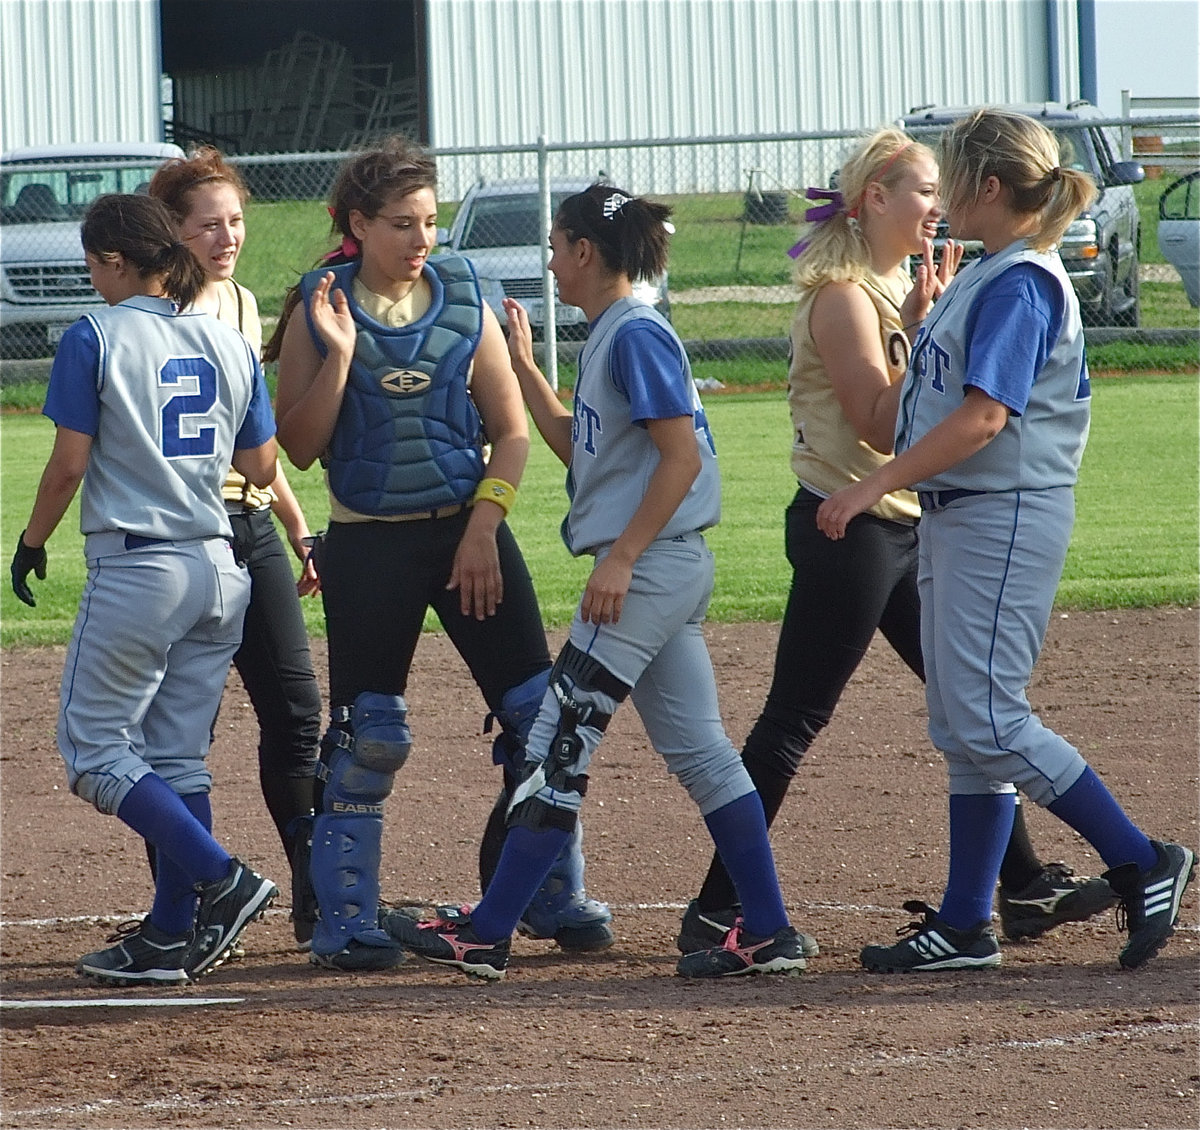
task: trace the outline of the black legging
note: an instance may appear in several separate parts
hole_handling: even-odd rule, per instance
[[[233,659],[256,714],[260,734],[258,749],[260,782],[265,802],[290,860],[293,841],[287,827],[294,818],[311,812],[321,724],[321,697],[312,662],[308,637],[299,601],[290,553],[276,530],[269,508],[231,516],[236,549],[246,564],[251,582],[251,597],[244,623],[242,642]]]
[[[445,588],[470,511],[449,517],[402,522],[331,523],[322,543],[318,563],[328,636],[331,707],[349,706],[362,690],[403,695],[427,609],[432,607],[484,696],[488,710],[499,710],[505,692],[551,664],[535,591],[521,552],[507,524],[498,527],[497,542],[505,591],[494,615],[480,620],[460,612],[458,591]]]
[[[507,524],[498,527],[497,543],[505,591],[494,615],[481,620],[461,614],[458,591],[444,589],[469,515],[467,511],[451,517],[398,523],[332,523],[321,545],[319,561],[328,637],[332,707],[348,706],[363,689],[403,695],[427,608],[432,607],[467,665],[490,711],[500,711],[505,692],[550,666],[550,656],[534,587],[522,554]],[[481,871],[489,878],[494,869],[505,837],[506,793],[502,793],[487,821],[481,840]]]
[[[773,821],[806,750],[828,722],[845,687],[864,656],[877,628],[900,657],[924,681],[917,574],[917,526],[861,514],[848,524],[844,538],[834,542],[818,530],[815,519],[822,498],[801,487],[785,513],[785,546],[794,573],[778,641],[772,683],[765,706],[746,740],[741,756],[761,797],[768,825]],[[1020,889],[1043,867],[1029,839],[1022,805],[1017,805],[1013,829],[1001,868],[1001,882],[1010,889]],[[736,903],[736,892],[718,856],[714,856],[697,902],[706,912],[726,908]]]
[[[765,705],[745,743],[741,756],[761,796],[768,824],[772,823],[806,750],[828,722],[845,687],[864,656],[877,628],[920,679],[924,677],[920,640],[916,526],[863,514],[849,522],[844,539],[833,541],[817,529],[815,517],[822,498],[801,487],[787,509],[785,521],[786,554],[794,572],[777,646],[772,684]],[[718,857],[714,857],[698,899],[701,909],[712,910],[735,904],[736,892]]]

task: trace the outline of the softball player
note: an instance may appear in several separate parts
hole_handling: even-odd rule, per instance
[[[472,975],[497,980],[506,970],[512,933],[524,906],[576,825],[593,754],[616,707],[630,695],[653,744],[697,804],[738,891],[745,912],[720,946],[681,957],[677,970],[684,977],[713,977],[749,973],[797,973],[805,967],[801,942],[784,909],[760,800],[721,724],[712,666],[700,627],[713,586],[713,559],[701,532],[719,521],[719,480],[714,447],[682,344],[666,320],[632,295],[635,280],[660,276],[666,269],[669,209],[599,183],[561,203],[551,234],[551,266],[562,301],[583,307],[591,327],[581,358],[572,412],[560,403],[534,363],[528,318],[518,303],[506,300],[514,367],[539,432],[567,467],[570,508],[562,527],[571,554],[592,554],[596,560],[527,743],[524,771],[508,812],[509,831],[493,881],[476,907],[440,908],[434,921],[419,923],[397,911],[384,924],[402,944],[433,961],[453,965]]]
[[[320,909],[309,959],[332,969],[385,969],[403,960],[403,951],[378,925],[382,806],[412,743],[403,695],[427,610],[432,607],[472,673],[500,730],[492,750],[511,786],[524,741],[547,686],[550,659],[532,580],[506,521],[529,450],[526,416],[498,321],[483,301],[471,264],[456,255],[430,257],[437,234],[436,170],[432,158],[402,138],[347,161],[333,187],[331,211],[343,245],[299,285],[305,315],[282,325],[266,355],[279,351],[278,414],[281,444],[302,470],[319,458],[326,467],[333,516],[317,556],[328,635],[332,724],[324,739],[310,869]],[[575,951],[601,950],[613,942],[608,907],[586,896],[579,830],[522,908],[522,930]],[[481,878],[487,883],[503,838],[504,799],[491,818],[481,846]],[[482,437],[491,445],[485,464]]]
[[[235,553],[246,566],[251,584],[251,596],[244,623],[241,644],[232,659],[253,706],[259,727],[259,779],[263,796],[292,870],[293,925],[298,943],[303,950],[310,944],[316,912],[307,877],[308,844],[311,837],[314,780],[321,723],[321,699],[298,595],[314,594],[319,585],[309,552],[310,529],[281,465],[271,486],[261,490],[232,468],[221,491],[233,531]],[[152,178],[148,192],[170,208],[183,240],[203,267],[207,282],[194,304],[243,333],[257,357],[261,353],[262,333],[255,297],[232,278],[245,237],[244,206],[248,193],[238,173],[210,146],[168,162]],[[292,550],[303,564],[298,584],[271,514],[282,523]]]
[[[75,323],[63,337],[52,369],[44,412],[56,423],[56,440],[12,564],[13,590],[31,606],[28,573],[46,577],[46,543],[83,481],[81,520],[89,571],[62,679],[58,740],[72,791],[104,813],[116,815],[155,848],[158,861],[153,908],[143,921],[78,962],[79,973],[109,984],[180,983],[209,971],[223,960],[248,922],[259,916],[278,892],[273,884],[230,855],[211,835],[210,774],[205,765],[212,723],[241,629],[250,584],[234,557],[219,486],[231,462],[252,482],[266,486],[275,475],[274,423],[262,373],[244,338],[205,314],[184,312],[204,285],[204,272],[177,235],[165,205],[146,196],[103,196],[87,210],[81,232],[93,285],[110,306]]]
[[[987,253],[956,277],[919,331],[901,396],[894,460],[821,504],[816,521],[831,538],[843,538],[851,519],[900,486],[915,485],[921,504],[919,579],[930,737],[947,760],[950,788],[950,874],[939,911],[913,900],[904,909],[922,916],[907,941],[862,950],[863,965],[875,971],[935,970],[997,965],[1001,956],[990,923],[991,897],[1012,823],[1015,785],[1087,838],[1110,868],[1104,876],[1123,904],[1129,936],[1118,960],[1131,969],[1150,959],[1171,935],[1195,860],[1190,848],[1149,839],[1128,817],[1077,750],[1032,714],[1025,692],[1044,638],[1074,519],[1073,489],[1089,428],[1090,390],[1078,304],[1054,244],[1097,191],[1087,175],[1058,165],[1058,145],[1043,125],[1022,115],[983,109],[958,122],[943,137],[942,166],[950,230],[959,239],[980,239]]]
[[[746,740],[742,756],[771,824],[804,754],[831,717],[844,689],[878,629],[910,669],[923,680],[917,576],[917,496],[908,490],[890,492],[849,524],[845,539],[834,543],[817,529],[816,510],[827,495],[871,473],[890,457],[900,388],[915,332],[957,267],[962,251],[951,240],[936,271],[931,260],[931,243],[940,215],[937,165],[932,151],[895,129],[883,129],[860,141],[839,169],[838,190],[810,189],[809,230],[794,251],[800,299],[792,325],[788,396],[795,438],[791,463],[800,485],[785,514],[785,543],[793,577],[778,642],[772,684],[763,709]],[[1114,894],[1103,879],[1076,877],[1062,864],[1042,865],[1032,847],[1019,805],[1001,867],[998,901],[1002,924],[1009,937],[1036,937],[1060,923],[1089,917],[1112,905]],[[700,891],[685,912],[677,943],[683,953],[715,943],[738,915],[733,885],[716,856]],[[914,285],[906,266],[910,255],[925,256]],[[818,948],[808,939],[808,956]]]

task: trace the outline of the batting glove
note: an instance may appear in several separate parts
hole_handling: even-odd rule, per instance
[[[39,580],[45,580],[47,573],[47,554],[44,546],[36,548],[26,545],[24,541],[24,531],[22,531],[11,567],[11,574],[13,591],[20,600],[31,607],[36,607],[36,602],[27,583],[28,576],[32,571]]]

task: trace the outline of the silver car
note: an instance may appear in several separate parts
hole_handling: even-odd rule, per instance
[[[545,320],[542,266],[543,236],[541,232],[539,186],[536,180],[484,180],[469,188],[449,230],[439,229],[439,245],[465,256],[474,264],[484,297],[504,326],[506,320],[501,303],[505,296],[516,299],[527,311],[535,338],[541,339]],[[587,332],[586,316],[580,308],[555,302],[556,335],[561,339],[583,339]],[[636,285],[634,294],[669,316],[667,277]],[[550,186],[552,216],[563,199],[589,188],[593,180],[551,179]]]
[[[163,160],[184,155],[178,145],[157,143],[93,143],[17,149],[0,156],[0,348],[7,357],[35,357],[51,354],[66,328],[81,315],[105,304],[92,287],[80,240],[80,223],[87,206],[101,194],[142,192]]]
[[[1157,236],[1161,253],[1180,274],[1189,302],[1193,307],[1200,306],[1200,169],[1172,183],[1160,197]]]

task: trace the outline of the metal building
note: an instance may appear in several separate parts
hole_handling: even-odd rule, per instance
[[[159,0],[5,0],[0,3],[0,151],[23,146],[93,141],[158,141],[163,137]]]
[[[164,134],[182,142],[209,139],[231,153],[340,150],[385,130],[405,129],[440,150],[492,146],[657,139],[870,128],[923,103],[1067,100],[1080,94],[1082,9],[1093,0],[338,0],[4,0],[0,5],[0,146],[95,140],[158,140]],[[677,191],[728,186],[703,185],[684,157],[662,155],[647,191]],[[496,175],[528,175],[531,159],[495,155]],[[601,158],[614,177],[631,155],[617,146]],[[444,190],[453,199],[459,191],[451,161]]]

